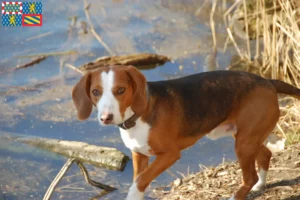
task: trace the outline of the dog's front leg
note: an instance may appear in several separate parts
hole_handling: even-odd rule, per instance
[[[150,166],[140,173],[135,180],[130,188],[127,196],[127,200],[142,200],[144,197],[144,192],[147,187],[151,182],[154,179],[167,169],[173,164],[180,158],[180,151],[178,150],[174,150],[168,152],[159,154],[156,158],[150,165]]]
[[[149,159],[149,157],[140,153],[132,151],[133,167],[134,172],[133,173],[133,181],[135,181],[135,180],[138,175],[139,174],[143,171],[148,167]]]

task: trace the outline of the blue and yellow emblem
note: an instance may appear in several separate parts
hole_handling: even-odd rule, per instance
[[[1,3],[2,7],[2,25],[5,26],[42,26],[42,2],[3,2]]]
[[[12,15],[14,14],[10,15],[6,14],[7,15],[2,15],[2,25],[5,26],[21,26],[22,24],[22,15]]]
[[[42,15],[40,14],[23,14],[22,19],[22,25],[25,26],[42,26]]]
[[[42,2],[23,2],[23,14],[42,14]]]

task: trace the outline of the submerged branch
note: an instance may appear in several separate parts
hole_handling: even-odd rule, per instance
[[[31,61],[25,64],[17,66],[15,69],[16,70],[29,67],[39,63],[47,58],[47,56],[41,56],[37,57],[36,59],[34,59]]]
[[[116,190],[116,188],[111,187],[107,185],[97,182],[89,178],[88,172],[84,165],[78,160],[74,158],[69,158],[64,165],[55,178],[50,185],[47,191],[44,196],[43,200],[49,200],[51,197],[56,187],[66,173],[74,162],[77,164],[81,171],[84,177],[86,182],[95,187],[105,190],[105,194],[106,193]]]
[[[129,159],[129,157],[115,148],[104,147],[93,145],[88,144],[83,142],[71,141],[60,140],[45,138],[28,138],[19,138],[18,141],[37,147],[48,150],[55,153],[66,156],[70,158],[75,158],[79,160],[96,166],[103,167],[108,169],[113,170],[123,171]]]
[[[158,65],[162,65],[168,61],[170,61],[170,58],[166,56],[154,54],[144,53],[140,53],[142,54],[134,54],[118,56],[110,56],[101,57],[91,62],[85,64],[80,67],[79,66],[79,70],[84,71],[92,70],[107,66],[114,65],[132,65],[138,68],[139,69],[144,69],[153,68],[157,66]]]
[[[94,36],[98,41],[106,50],[111,56],[115,55],[114,53],[104,41],[100,35],[96,32],[91,19],[89,11],[90,6],[91,5],[87,3],[87,0],[84,0],[84,5],[85,5],[84,9],[85,15],[86,17],[91,31]]]

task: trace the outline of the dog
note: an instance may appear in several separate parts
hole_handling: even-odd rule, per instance
[[[240,71],[219,71],[205,72],[171,80],[152,82],[147,82],[145,76],[133,66],[126,66],[116,65],[99,69],[85,74],[74,87],[72,93],[72,98],[77,110],[77,116],[79,120],[86,120],[90,115],[94,105],[98,111],[98,119],[101,125],[115,125],[119,127],[121,136],[124,143],[132,152],[133,166],[134,170],[133,177],[133,183],[127,195],[127,200],[140,200],[144,198],[144,192],[150,182],[176,162],[181,157],[181,151],[193,145],[205,135],[212,139],[228,136],[233,136],[235,143],[235,151],[242,171],[243,183],[230,200],[244,200],[251,190],[262,190],[266,183],[266,178],[272,153],[263,143],[275,126],[279,118],[280,114],[277,93],[290,95],[300,100],[300,89],[282,81],[266,79],[254,74]],[[150,165],[149,156],[157,156]],[[255,161],[259,166],[256,172]]]

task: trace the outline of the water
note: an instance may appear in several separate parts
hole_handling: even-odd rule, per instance
[[[41,199],[51,182],[66,160],[66,158],[15,142],[11,138],[17,134],[87,142],[92,144],[115,147],[130,156],[130,151],[122,144],[117,127],[101,127],[96,120],[95,111],[88,121],[81,122],[76,119],[76,115],[70,94],[73,86],[80,77],[77,73],[69,69],[59,67],[62,61],[78,66],[99,57],[109,55],[94,37],[92,33],[84,34],[80,26],[81,22],[86,20],[83,8],[83,1],[75,0],[71,1],[43,0],[43,27],[36,27],[0,28],[0,161],[0,199]],[[212,70],[206,61],[212,49],[211,31],[208,24],[210,6],[209,1],[197,0],[190,1],[177,0],[169,1],[165,0],[143,1],[102,0],[104,1],[91,1],[90,13],[96,30],[112,50],[118,55],[142,52],[148,52],[166,55],[172,57],[173,61],[156,68],[142,71],[149,81],[170,79],[204,71]],[[148,198],[153,197],[152,189],[167,185],[177,177],[199,171],[199,164],[206,165],[215,165],[225,160],[235,160],[233,149],[233,140],[229,138],[213,141],[203,138],[194,147],[182,152],[182,158],[169,169],[169,173],[165,172],[154,181],[147,193]],[[73,166],[55,192],[53,199],[87,199],[99,195],[100,191],[86,184],[77,167]],[[104,196],[104,199],[121,199],[125,197],[127,190],[131,183],[132,171],[132,165],[130,161],[123,172],[110,171],[88,166],[92,177],[96,180],[113,185],[120,190]],[[41,53],[66,52],[77,52],[67,55],[51,56],[39,64],[25,69],[13,70],[16,66],[27,62],[31,59],[17,57]],[[229,49],[229,53],[218,53],[218,65],[215,69],[223,69],[229,62],[229,55],[233,53]],[[223,29],[217,26],[217,38],[221,45],[224,41],[226,34]],[[78,16],[76,24],[72,29],[68,18]],[[221,22],[222,16],[218,14],[215,18],[217,24]],[[219,44],[218,49],[223,47]]]

